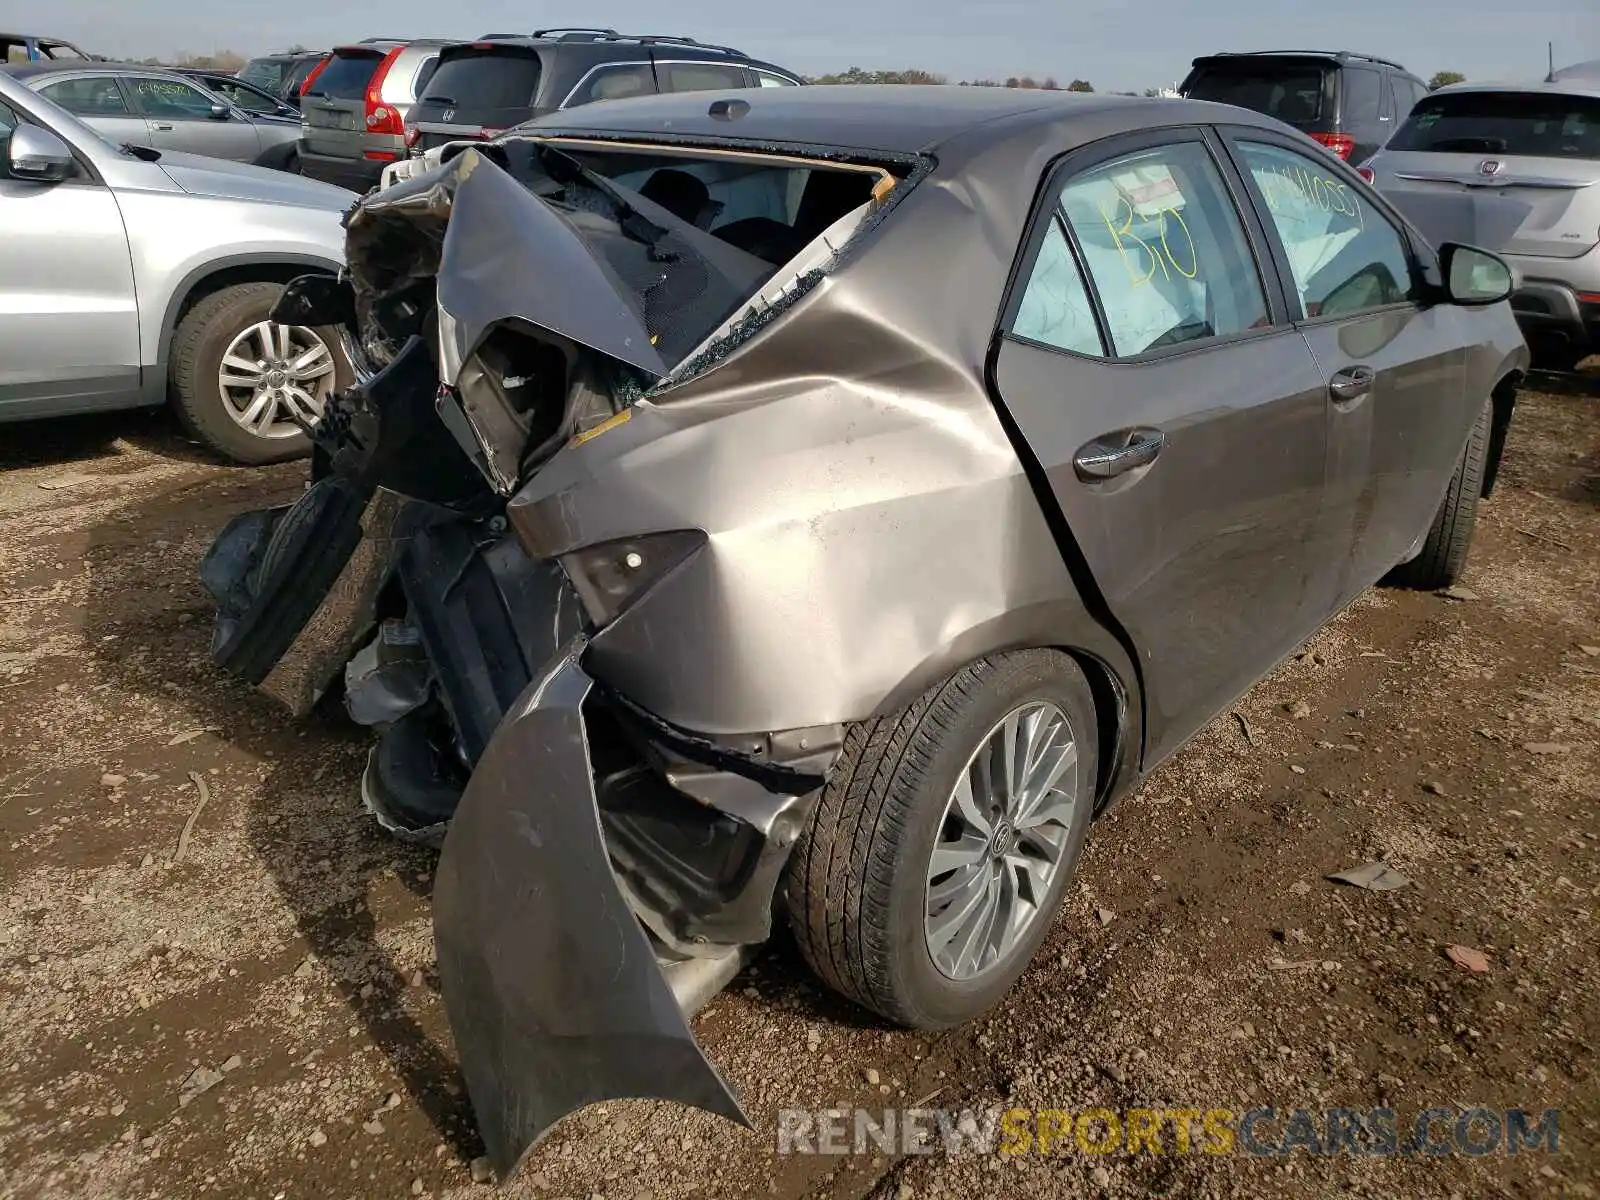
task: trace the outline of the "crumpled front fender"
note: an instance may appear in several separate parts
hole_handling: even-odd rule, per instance
[[[593,683],[578,664],[584,641],[571,642],[513,704],[477,765],[446,836],[434,891],[434,925],[443,995],[488,1158],[502,1179],[512,1173],[531,1147],[561,1118],[591,1103],[624,1098],[662,1099],[692,1106],[750,1125],[733,1093],[698,1047],[646,934],[625,901],[612,872],[600,821],[582,707]]]

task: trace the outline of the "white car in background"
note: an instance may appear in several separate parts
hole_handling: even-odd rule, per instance
[[[1456,84],[1424,96],[1386,145],[1363,166],[1362,174],[1403,208],[1407,194],[1457,193],[1474,198],[1479,225],[1494,226],[1460,234],[1504,256],[1521,277],[1511,303],[1538,367],[1568,371],[1589,355],[1600,353],[1600,64],[1579,64],[1536,84]]]

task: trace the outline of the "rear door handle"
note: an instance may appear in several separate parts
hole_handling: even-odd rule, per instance
[[[1366,366],[1354,366],[1338,372],[1330,379],[1329,390],[1336,403],[1350,404],[1359,400],[1372,392],[1377,373],[1371,368]]]
[[[154,129],[158,131],[172,131],[174,128],[173,123],[156,121],[152,123]]]
[[[1077,452],[1073,461],[1077,475],[1084,481],[1102,481],[1111,479],[1154,462],[1164,445],[1164,435],[1159,429],[1137,428],[1104,435],[1088,443]]]

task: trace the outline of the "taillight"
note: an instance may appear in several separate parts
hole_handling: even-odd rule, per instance
[[[1357,168],[1357,172],[1364,181],[1369,184],[1375,183],[1375,174],[1373,170],[1365,166]]]
[[[406,133],[403,118],[397,110],[382,100],[382,86],[389,71],[404,47],[389,51],[374,71],[367,85],[365,103],[365,125],[368,133],[402,136]]]
[[[314,82],[327,66],[332,59],[332,55],[325,55],[319,61],[300,86],[298,91],[301,96],[306,95]]]
[[[1316,141],[1333,151],[1341,159],[1348,160],[1354,149],[1355,144],[1352,136],[1341,133],[1313,133],[1309,135]]]
[[[414,126],[407,125],[405,130],[404,139],[404,145],[409,150],[415,147],[420,139],[420,131]]]

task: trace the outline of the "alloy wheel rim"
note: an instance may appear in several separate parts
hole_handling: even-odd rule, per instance
[[[225,410],[235,423],[254,436],[272,439],[291,437],[303,431],[295,416],[310,425],[319,419],[335,382],[335,361],[330,347],[313,329],[263,320],[241,330],[223,353],[217,379]]]
[[[932,962],[945,977],[960,981],[973,980],[1008,960],[1040,915],[1064,864],[1078,796],[1078,754],[1070,723],[1060,708],[1047,701],[1032,701],[1008,713],[986,735],[963,768],[945,806],[927,868],[925,896],[925,942]]]

